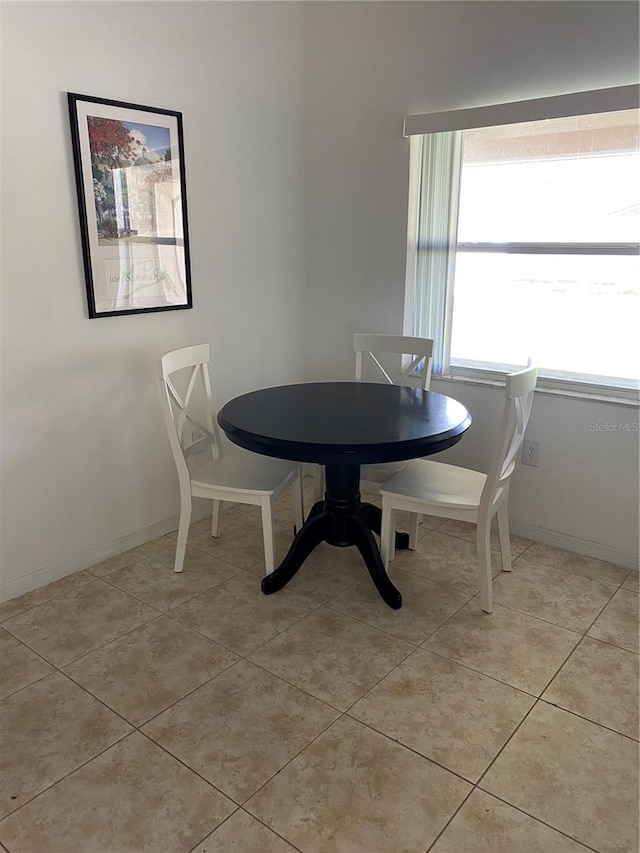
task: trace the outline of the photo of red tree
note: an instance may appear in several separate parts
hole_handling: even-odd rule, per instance
[[[133,148],[134,138],[121,121],[98,117],[89,116],[88,121],[88,129],[90,150],[92,162],[105,164],[111,168],[116,168],[131,160],[134,155]]]
[[[168,188],[173,185],[173,174],[169,128],[88,115],[87,125],[93,182],[93,190],[99,243],[103,245],[116,241],[141,242],[171,242],[175,235],[166,232],[174,226],[172,222],[167,226],[168,215],[162,215],[166,206],[159,191],[159,184],[166,183]]]

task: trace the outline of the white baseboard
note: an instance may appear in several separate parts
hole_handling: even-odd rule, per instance
[[[89,550],[87,568],[97,564],[141,545],[159,538],[178,529],[179,517],[177,515],[113,541]],[[194,512],[194,520],[196,520]]]
[[[86,555],[65,563],[50,566],[4,584],[0,584],[0,602],[6,601],[81,570],[87,569],[98,563],[177,530],[179,515],[175,516],[113,541],[89,550]],[[532,540],[586,556],[603,560],[626,568],[638,570],[640,561],[637,554],[600,543],[582,539],[559,532],[516,522],[510,520],[510,529],[512,533]],[[194,509],[192,517],[194,522],[207,515],[207,507],[201,510]]]
[[[53,565],[0,585],[0,602],[6,601],[79,571],[87,569],[96,564],[174,531],[178,528],[179,516],[176,515],[163,521],[97,547],[67,562]],[[197,513],[195,506],[192,516],[194,521],[206,515],[206,511]]]
[[[37,571],[5,583],[0,583],[0,603],[7,601],[66,576],[82,570],[87,567],[85,559],[79,557],[70,561],[46,567]]]
[[[510,520],[509,525],[511,533],[531,540],[563,549],[575,553],[609,562],[625,568],[639,570],[640,558],[638,554],[611,546],[583,539],[559,532],[531,525]]]

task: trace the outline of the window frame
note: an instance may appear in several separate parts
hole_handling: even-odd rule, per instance
[[[547,98],[440,113],[405,116],[403,135],[411,140],[407,257],[404,324],[406,334],[426,334],[416,329],[416,318],[418,255],[427,248],[418,235],[421,194],[422,146],[419,140],[425,135],[438,133],[580,115],[638,109],[640,101],[640,85],[622,87],[563,95]],[[460,252],[480,253],[615,255],[638,255],[640,244],[624,242],[598,243],[574,242],[544,242],[540,241],[500,243],[459,241],[455,235],[454,257]],[[616,377],[594,376],[592,382],[585,376],[563,375],[563,371],[548,369],[545,376],[539,376],[538,387],[553,393],[618,400],[637,404],[640,400],[640,383]],[[439,370],[434,369],[434,378],[488,382],[496,382],[512,365],[450,365],[453,286],[453,273],[439,286],[444,289],[440,309],[444,312],[441,350],[443,354]]]

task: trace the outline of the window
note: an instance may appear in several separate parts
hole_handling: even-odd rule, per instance
[[[442,373],[501,372],[524,364],[529,356],[538,364],[542,381],[618,389],[636,389],[640,354],[640,266],[638,253],[640,232],[640,179],[639,110],[631,109],[578,113],[582,96],[607,93],[582,93],[564,116],[568,96],[532,103],[532,112],[550,112],[553,117],[511,123],[504,120],[511,113],[526,111],[526,103],[406,119],[448,121],[451,128],[428,133],[411,133],[411,191],[408,279],[411,332],[436,339],[435,371]],[[500,108],[508,108],[495,124],[490,123]],[[637,87],[624,87],[627,95],[637,97]]]

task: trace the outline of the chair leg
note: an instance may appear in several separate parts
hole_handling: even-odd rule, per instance
[[[511,560],[510,541],[508,515],[508,508],[507,501],[504,501],[497,511],[497,518],[499,538],[501,550],[502,562],[502,570],[507,572],[511,571]]]
[[[314,485],[314,503],[324,500],[324,469],[321,465],[316,465],[313,473]]]
[[[271,574],[275,568],[275,530],[273,506],[273,502],[271,497],[267,497],[262,500],[261,506],[264,550],[266,574]]]
[[[488,613],[493,612],[492,581],[490,543],[490,519],[487,519],[483,522],[479,522],[477,526],[477,547],[478,573],[480,589],[481,605],[483,610]]]
[[[293,497],[294,507],[297,529],[299,530],[304,523],[304,512],[303,489],[302,474],[300,469],[296,480],[293,485],[294,493]]]
[[[211,503],[213,504],[212,510],[212,514],[211,533],[212,537],[218,537],[220,534],[220,520],[221,500],[215,500]]]
[[[395,555],[395,514],[390,501],[385,499],[383,494],[382,503],[382,512],[380,536],[381,556],[385,570],[388,569],[389,562],[393,560]]]
[[[410,513],[409,524],[409,550],[416,550],[418,540],[419,528],[422,518],[421,514],[415,513]]]
[[[181,503],[179,527],[178,534],[174,567],[174,572],[182,572],[191,518],[192,506],[191,493],[185,493],[181,495]]]

